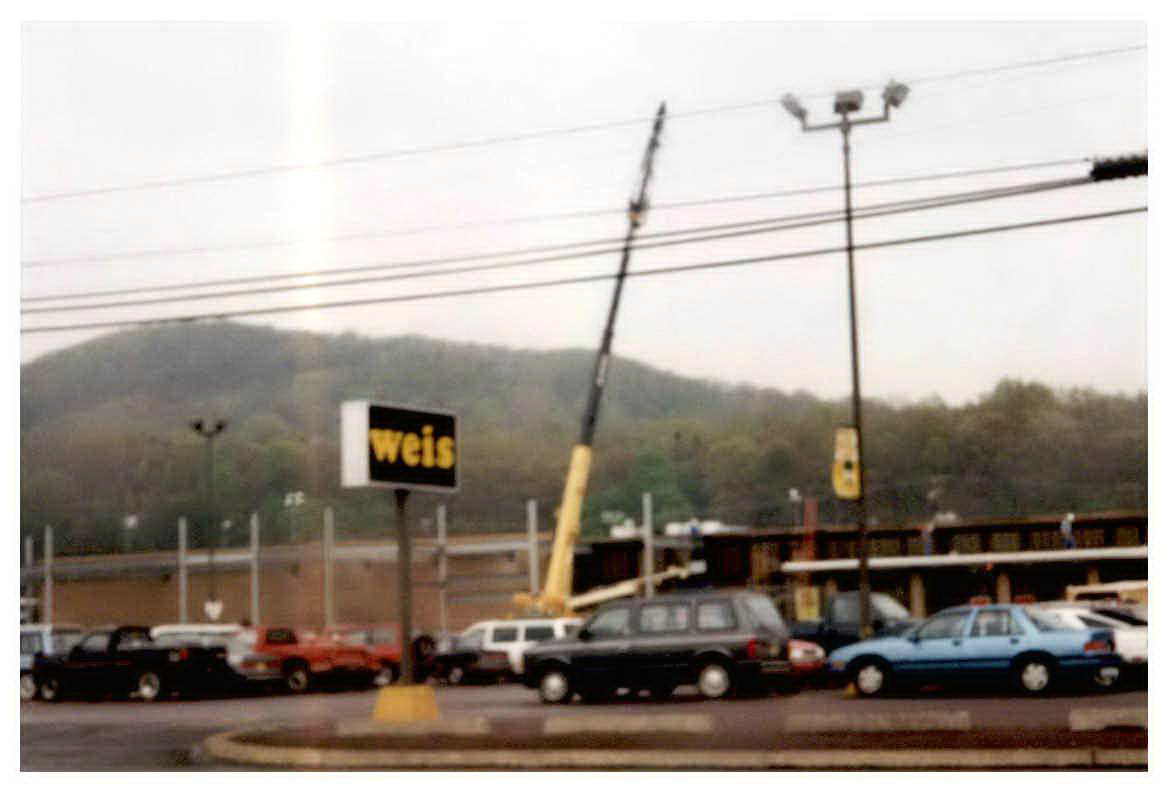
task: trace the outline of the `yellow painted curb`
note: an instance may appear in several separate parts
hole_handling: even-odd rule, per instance
[[[439,712],[433,689],[425,685],[410,685],[404,686],[392,685],[383,688],[379,691],[373,714],[373,721],[383,721],[401,722],[435,720],[439,718]]]

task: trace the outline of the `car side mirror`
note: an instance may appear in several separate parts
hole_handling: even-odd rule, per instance
[[[586,641],[591,639],[592,635],[590,630],[582,627],[578,631],[576,635],[578,639]]]
[[[71,658],[75,658],[80,656],[83,652],[82,648],[78,644],[70,649],[68,656]]]

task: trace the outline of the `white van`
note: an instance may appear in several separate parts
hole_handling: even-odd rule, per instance
[[[559,618],[541,618],[509,620],[491,620],[474,623],[460,634],[464,637],[469,637],[478,630],[482,633],[482,649],[488,651],[501,651],[507,654],[512,673],[517,676],[523,674],[523,652],[543,640],[565,637],[572,634],[582,623],[582,619],[571,617]]]

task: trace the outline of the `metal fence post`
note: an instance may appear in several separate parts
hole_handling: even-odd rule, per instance
[[[177,555],[179,623],[184,624],[188,622],[188,583],[187,572],[188,530],[186,517],[180,517],[178,521],[178,542]]]
[[[44,597],[42,620],[48,624],[52,624],[54,615],[53,608],[53,577],[52,573],[53,559],[53,529],[51,525],[46,525],[44,535],[44,557],[43,562],[44,582],[43,587]]]
[[[538,518],[537,501],[530,498],[527,502],[527,522],[529,549],[529,580],[530,592],[534,597],[539,591],[539,557],[538,534]]]
[[[645,589],[645,595],[649,597],[654,596],[655,588],[651,579],[654,569],[653,520],[652,492],[644,492],[642,498],[643,526],[643,552],[642,577],[646,578]]]
[[[448,579],[447,554],[446,509],[445,504],[438,504],[436,512],[438,575],[440,606],[440,633],[444,638],[448,633],[448,593],[447,589]]]
[[[325,507],[324,512],[324,520],[322,542],[323,559],[324,613],[325,626],[332,627],[336,622],[335,603],[334,552],[335,533],[334,514],[331,507]]]
[[[260,591],[259,568],[260,539],[259,532],[259,514],[253,511],[250,521],[250,616],[252,626],[260,624]]]

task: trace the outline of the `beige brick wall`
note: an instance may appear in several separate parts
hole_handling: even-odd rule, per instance
[[[113,624],[159,624],[179,620],[178,577],[175,572],[122,580],[56,580],[54,584],[54,621],[86,625]],[[510,594],[528,588],[528,553],[522,552],[483,556],[448,556],[448,622],[450,630],[458,630],[477,620],[518,614],[510,603]],[[300,545],[299,560],[293,564],[264,562],[261,550],[260,583],[260,616],[262,623],[312,627],[324,623],[324,570],[320,543]],[[335,608],[338,623],[397,622],[399,606],[396,563],[340,560],[334,566]],[[413,566],[414,598],[414,624],[420,629],[436,633],[440,625],[440,598],[437,583],[437,563],[433,557],[415,554]],[[225,605],[221,621],[238,621],[250,618],[250,569],[216,570],[216,592]],[[210,597],[210,577],[205,568],[188,568],[188,619],[203,622],[203,603]],[[459,595],[484,596],[497,591],[499,597],[460,601]],[[547,549],[541,554],[539,576],[542,581],[547,561]],[[501,575],[520,576],[514,581],[491,579]],[[57,558],[59,565],[76,559]]]

